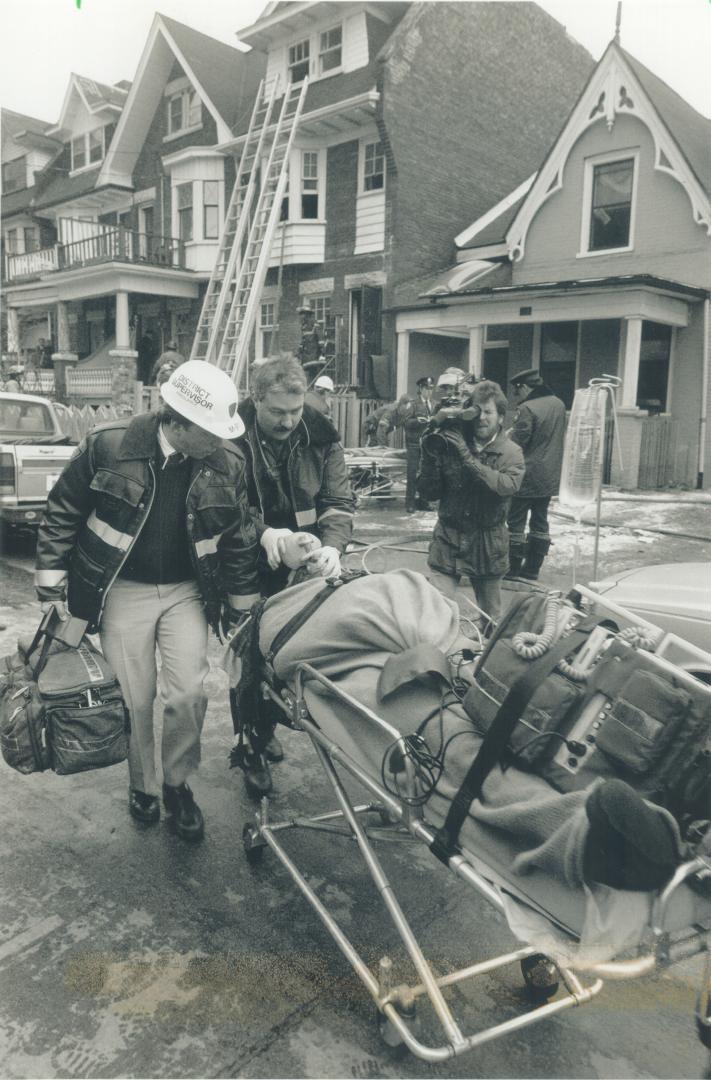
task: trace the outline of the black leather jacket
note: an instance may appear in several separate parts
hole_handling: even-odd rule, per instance
[[[64,598],[65,590],[71,614],[89,621],[91,632],[98,627],[107,595],[148,516],[155,488],[154,460],[157,448],[158,418],[151,413],[97,427],[82,440],[49,495],[46,511],[38,533],[35,583],[40,600]],[[257,570],[258,541],[256,527],[248,508],[244,455],[231,443],[225,443],[204,460],[194,461],[186,503],[186,521],[192,563],[211,626],[217,627],[223,602],[245,610],[259,597]]]

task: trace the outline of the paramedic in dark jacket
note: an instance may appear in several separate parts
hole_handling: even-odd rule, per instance
[[[450,598],[455,598],[457,586],[462,576],[468,577],[474,591],[477,605],[496,622],[501,616],[501,581],[509,567],[509,548],[506,515],[511,497],[519,490],[524,474],[524,460],[520,449],[501,430],[508,403],[498,384],[486,379],[472,388],[469,401],[482,409],[478,420],[431,430],[423,436],[418,488],[423,499],[439,500],[438,517],[428,554],[431,582]]]
[[[248,461],[249,500],[264,552],[260,558],[260,579],[262,595],[270,596],[286,587],[291,570],[283,561],[285,540],[295,532],[313,534],[318,550],[305,564],[306,572],[336,578],[340,573],[340,559],[352,535],[355,502],[338,433],[326,416],[304,403],[307,381],[302,366],[291,355],[267,360],[253,369],[250,397],[238,408],[246,430],[238,442]],[[245,771],[248,787],[263,794],[271,785],[265,763],[256,763]],[[280,760],[283,755],[277,738],[273,736],[266,751],[269,760]]]
[[[405,509],[407,513],[413,513],[418,509],[428,509],[428,503],[417,498],[417,479],[420,457],[420,441],[423,433],[433,414],[432,396],[435,384],[432,376],[423,376],[416,381],[417,395],[402,412],[405,437],[406,459],[407,463],[406,476]]]
[[[510,577],[519,576],[529,580],[536,580],[551,543],[548,519],[548,509],[551,497],[558,493],[563,455],[566,419],[565,405],[544,382],[537,369],[528,369],[513,376],[510,381],[513,400],[517,407],[510,437],[523,450],[526,472],[520,490],[512,500],[508,515],[508,525],[510,533]],[[527,518],[529,531],[526,537]]]
[[[94,429],[84,438],[51,491],[37,541],[36,588],[45,607],[51,602],[66,612],[88,621],[90,631],[98,628],[103,652],[118,676],[130,713],[129,811],[140,823],[154,824],[160,816],[155,761],[153,714],[157,683],[156,646],[161,655],[160,684],[163,709],[162,761],[164,806],[181,838],[195,840],[203,836],[203,818],[186,780],[200,761],[200,740],[207,702],[203,684],[208,671],[207,652],[208,627],[236,625],[259,596],[257,571],[258,537],[248,506],[244,453],[226,440],[241,434],[235,385],[225,373],[203,362],[193,360],[178,367],[160,389],[164,404],[158,413],[143,414]]]

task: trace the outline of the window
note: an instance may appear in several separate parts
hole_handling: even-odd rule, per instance
[[[637,403],[637,407],[656,413],[666,411],[672,334],[671,326],[650,322],[645,320],[642,325]]]
[[[88,133],[88,158],[90,163],[100,162],[103,158],[103,129],[99,129]]]
[[[272,348],[273,335],[275,330],[275,302],[270,301],[261,303],[260,316],[258,349],[259,349],[259,357],[263,358],[267,357],[271,354]]]
[[[326,341],[333,342],[335,337],[335,317],[332,313],[331,306],[331,296],[315,296],[308,298],[308,303],[314,313],[314,319],[316,323],[320,324],[319,328],[320,332],[319,336],[322,341]]]
[[[629,247],[630,241],[631,211],[634,169],[634,159],[630,158],[613,162],[602,163],[593,167],[589,241],[588,251],[596,251]]]
[[[26,253],[35,251],[39,249],[38,232],[35,227],[26,227],[23,229],[24,237],[24,249]]]
[[[6,233],[6,250],[8,254],[16,254],[18,251],[18,229],[9,229]]]
[[[190,88],[186,88],[169,97],[167,103],[167,119],[168,135],[174,135],[182,131],[200,126],[202,119],[202,104],[198,94]]]
[[[553,393],[564,401],[567,409],[571,408],[577,383],[578,337],[579,324],[575,321],[542,324],[541,331],[540,373],[545,383],[552,389]]]
[[[318,215],[318,177],[319,155],[317,151],[302,151],[301,186],[301,219],[316,219]]]
[[[319,55],[319,73],[323,74],[341,67],[342,59],[342,26],[338,25],[320,34]]]
[[[15,191],[23,189],[27,187],[27,176],[26,157],[24,156],[2,164],[2,184],[5,195]]]
[[[293,83],[300,82],[309,75],[310,61],[310,43],[308,38],[289,47],[288,52],[289,81]]]
[[[85,136],[82,135],[72,140],[71,145],[71,166],[72,170],[83,168],[86,164],[86,157]]]
[[[101,127],[71,139],[71,170],[76,171],[89,165],[101,162],[105,154],[105,148],[110,140],[110,131],[107,138],[107,127]],[[114,125],[106,125],[111,129]]]
[[[178,222],[178,235],[180,240],[185,242],[193,240],[193,183],[187,183],[176,185],[177,210]]]
[[[219,181],[203,181],[203,239],[218,239],[220,223],[219,218]]]
[[[364,162],[363,189],[366,192],[384,189],[384,178],[385,166],[382,142],[367,143],[364,148]]]

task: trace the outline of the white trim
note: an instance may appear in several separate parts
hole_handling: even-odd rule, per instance
[[[305,510],[295,510],[295,516],[296,524],[300,527],[312,524],[316,524],[317,520],[316,508],[310,508]]]
[[[646,125],[652,135],[655,147],[655,169],[673,177],[685,190],[690,200],[693,220],[711,235],[711,199],[701,186],[629,65],[612,42],[599,63],[559,137],[507,232],[506,240],[510,259],[517,262],[524,257],[527,234],[533,219],[543,204],[563,186],[563,176],[566,163],[581,135],[595,123],[606,122],[609,131],[613,128],[617,115],[632,115]],[[662,155],[669,164],[663,164]]]
[[[386,272],[373,270],[366,272],[353,274],[344,276],[344,291],[348,291],[359,288],[364,285],[375,287],[384,287],[387,283]]]
[[[466,248],[457,252],[455,260],[459,263],[463,263],[473,260],[485,260],[499,258],[503,256],[508,256],[508,248],[505,242],[479,247]]]
[[[156,198],[156,187],[154,187],[143,189],[134,193],[132,200],[132,205],[139,206],[144,203],[155,202]]]
[[[358,152],[358,173],[357,196],[360,198],[366,198],[379,195],[384,195],[387,189],[387,160],[385,152],[385,148],[378,132],[374,137],[371,135],[361,136],[359,139]],[[383,183],[382,187],[369,190],[365,190],[365,156],[366,146],[381,144],[383,164]]]
[[[128,551],[134,538],[132,535],[120,531],[114,528],[98,517],[96,511],[92,511],[86,521],[86,526],[92,531],[105,543],[123,552]]]
[[[527,194],[536,178],[537,173],[533,172],[527,179],[468,227],[454,238],[455,246],[461,247],[467,244],[487,226],[517,202],[523,195]]]
[[[217,534],[219,535],[194,542],[195,553],[198,558],[204,558],[210,555],[217,554],[218,547],[218,543],[222,534]]]
[[[576,258],[583,258],[628,253],[634,250],[634,244],[640,151],[638,146],[593,155],[584,159],[584,172],[582,206],[579,247]],[[633,163],[632,188],[630,204],[630,219],[628,241],[626,246],[589,250],[594,171],[597,166],[631,159]]]
[[[161,157],[161,163],[165,169],[170,170],[177,164],[202,159],[209,159],[216,158],[225,161],[225,155],[211,147],[191,146]]]

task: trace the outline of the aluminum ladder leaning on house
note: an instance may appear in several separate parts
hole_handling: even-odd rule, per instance
[[[238,385],[245,371],[250,339],[270,258],[289,172],[289,158],[307,90],[308,80],[304,80],[298,87],[288,88],[283,98],[276,122],[271,122],[279,85],[274,81],[268,100],[264,96],[264,83],[260,85],[225,222],[215,266],[207,290],[190,358],[206,360],[227,371]],[[266,164],[260,168],[269,139],[271,139]],[[258,173],[262,177],[254,208]]]

